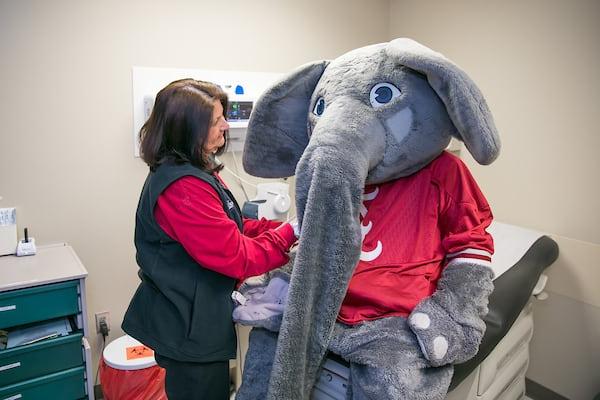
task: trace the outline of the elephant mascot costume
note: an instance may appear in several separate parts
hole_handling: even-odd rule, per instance
[[[326,352],[336,353],[351,364],[347,399],[443,399],[448,391],[454,364],[466,361],[477,353],[485,328],[488,297],[493,289],[491,263],[493,240],[485,230],[493,218],[489,206],[462,161],[445,151],[452,137],[460,139],[478,163],[489,164],[498,156],[500,144],[492,116],[479,89],[461,69],[440,54],[412,40],[403,38],[354,50],[336,59],[305,64],[276,83],[259,98],[249,123],[243,158],[244,169],[252,175],[271,179],[296,175],[296,202],[300,231],[299,244],[285,291],[285,311],[275,324],[273,317],[254,323],[238,399],[309,400]]]

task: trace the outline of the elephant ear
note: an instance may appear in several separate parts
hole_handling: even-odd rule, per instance
[[[265,178],[280,178],[294,175],[296,166],[309,140],[307,129],[310,99],[319,80],[329,62],[324,60],[303,65],[281,79],[268,89],[258,100],[252,112],[248,126],[243,154],[243,164],[245,171],[252,175]]]
[[[456,65],[442,55],[410,39],[400,38],[390,42],[387,53],[401,64],[425,75],[430,85],[444,104],[451,119],[467,148],[476,161],[482,164],[489,164],[495,160],[500,150],[500,141],[491,113],[481,92],[472,80]]]

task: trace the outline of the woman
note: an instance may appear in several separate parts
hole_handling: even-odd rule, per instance
[[[222,167],[215,161],[215,155],[222,154],[225,148],[229,126],[224,116],[227,105],[227,95],[217,86],[207,82],[186,79],[173,82],[159,92],[151,115],[140,131],[140,155],[151,169],[142,190],[136,215],[135,242],[141,282],[124,317],[123,330],[154,350],[157,363],[166,370],[166,392],[169,399],[229,399],[229,360],[236,356],[236,336],[231,318],[232,308],[231,294],[238,280],[261,274],[283,265],[288,261],[287,252],[296,240],[292,225],[264,220],[259,221],[242,218],[238,205],[217,174]]]

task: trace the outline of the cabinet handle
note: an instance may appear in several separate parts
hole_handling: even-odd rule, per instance
[[[14,395],[10,397],[3,399],[6,400],[15,400],[23,398],[21,394],[16,394],[18,395]]]
[[[15,363],[2,366],[0,366],[0,372],[8,370],[15,368],[17,368],[21,366],[21,363],[19,362],[17,362]]]
[[[12,310],[16,310],[16,305],[11,305],[7,306],[4,306],[0,307],[0,312],[10,311]]]

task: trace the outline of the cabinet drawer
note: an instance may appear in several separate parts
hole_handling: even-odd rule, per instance
[[[86,396],[85,391],[84,367],[79,367],[22,382],[10,386],[0,387],[0,400],[49,400],[47,399],[73,400],[82,398]]]
[[[46,285],[0,293],[0,329],[10,328],[16,326],[50,319],[75,314],[79,312],[78,292],[78,281],[70,281],[61,283]]]
[[[82,334],[79,333],[71,335],[47,340],[29,345],[17,347],[6,350],[0,351],[0,387],[36,377],[79,366],[83,364],[82,345]]]

